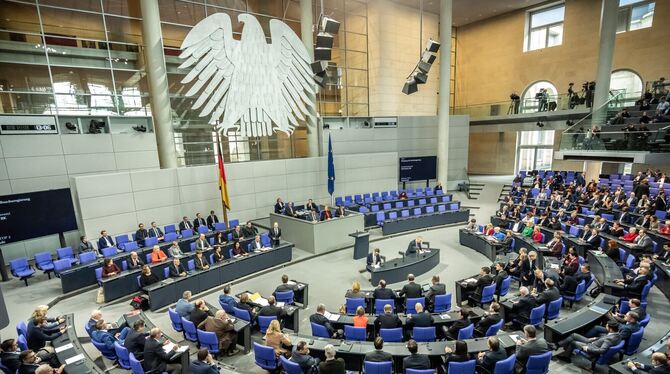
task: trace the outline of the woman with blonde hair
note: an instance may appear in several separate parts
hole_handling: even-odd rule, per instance
[[[348,290],[345,295],[346,298],[365,298],[364,294],[360,292],[361,286],[359,282],[360,281],[354,280],[352,284],[351,290]]]
[[[46,315],[50,307],[47,305],[38,305],[32,313],[27,325],[29,330],[31,327],[31,325],[34,325],[35,318],[42,317],[46,318],[47,322],[46,329],[53,330],[58,330],[60,324],[65,322],[65,318],[63,316],[59,316],[55,318],[50,318]]]
[[[265,337],[266,345],[273,348],[277,356],[282,355],[287,355],[290,351],[285,347],[290,347],[291,342],[287,335],[282,332],[280,325],[278,320],[272,320],[267,328]]]

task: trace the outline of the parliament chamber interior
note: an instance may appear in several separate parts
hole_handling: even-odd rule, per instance
[[[415,374],[670,373],[670,95],[669,0],[0,0],[0,371],[7,374],[162,373]]]

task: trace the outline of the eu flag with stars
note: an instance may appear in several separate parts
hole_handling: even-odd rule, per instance
[[[328,193],[332,196],[334,192],[335,184],[335,172],[333,156],[331,135],[329,133],[328,156]]]

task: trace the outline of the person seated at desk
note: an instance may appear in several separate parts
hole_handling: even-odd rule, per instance
[[[383,347],[384,341],[381,336],[377,336],[374,340],[374,344],[375,350],[368,352],[365,356],[364,361],[369,362],[388,362],[393,361],[393,356],[389,353],[383,351]]]
[[[536,303],[536,305],[540,305],[544,304],[548,306],[550,302],[557,300],[561,297],[560,290],[554,286],[555,282],[550,278],[546,278],[544,281],[544,289],[539,294],[537,293],[534,295]]]
[[[640,229],[638,237],[634,241],[635,249],[642,252],[653,252],[653,241],[647,233],[647,229]]]
[[[242,231],[244,238],[251,238],[255,237],[258,233],[258,229],[252,225],[251,221],[247,221],[244,228],[242,228]]]
[[[535,280],[532,286],[531,291],[532,294],[536,294],[542,292],[547,288],[545,282],[546,279],[552,279],[553,283],[558,285],[560,279],[557,273],[553,271],[547,271],[537,268],[533,271]]]
[[[493,278],[490,274],[491,272],[490,267],[486,266],[480,268],[479,275],[475,283],[467,283],[467,290],[465,290],[465,299],[471,297],[477,300],[480,300],[484,289],[486,286],[490,286],[493,282]]]
[[[283,201],[279,196],[276,200],[276,204],[274,206],[274,213],[277,214],[282,214],[283,211],[284,213],[285,205]]]
[[[175,306],[175,310],[181,317],[186,319],[190,319],[191,313],[195,307],[193,303],[190,302],[192,295],[191,291],[183,291],[182,297],[177,302]]]
[[[103,319],[102,313],[101,311],[96,309],[91,312],[91,316],[87,322],[87,326],[90,331],[93,331],[98,321]],[[108,323],[106,327],[107,330],[114,333],[118,332],[118,328],[117,328],[112,324]]]
[[[666,235],[670,235],[670,220],[665,220],[664,225],[664,226],[659,229],[658,232],[661,234]]]
[[[278,317],[276,318],[280,320],[287,314],[283,308],[276,306],[276,300],[274,296],[269,296],[267,299],[268,305],[262,306],[258,312],[258,316],[273,316]]]
[[[657,216],[653,215],[650,218],[650,225],[648,229],[649,230],[658,230],[659,228],[659,220]]]
[[[320,362],[320,359],[310,356],[310,353],[307,342],[301,339],[296,345],[293,351],[289,360],[298,364],[304,373],[311,373],[315,371]]]
[[[670,373],[670,365],[668,362],[668,357],[666,354],[659,352],[654,352],[651,356],[651,365],[643,364],[638,362],[628,361],[626,365],[631,371],[633,373],[637,374],[642,373],[661,374],[665,374]]]
[[[446,374],[447,373],[450,362],[465,362],[470,360],[470,357],[468,353],[468,347],[466,342],[458,339],[455,343],[455,349],[453,349],[448,346],[446,346],[444,351],[445,355],[443,359],[444,363],[443,370]]]
[[[433,275],[431,281],[431,285],[429,289],[425,295],[426,301],[429,307],[428,310],[432,310],[435,300],[435,295],[442,295],[446,294],[446,287],[444,283],[440,283],[440,279],[439,275]]]
[[[167,260],[167,256],[165,254],[160,248],[158,245],[154,245],[152,249],[151,258],[151,262],[154,264],[163,262]]]
[[[221,246],[215,246],[214,252],[212,257],[215,264],[216,263],[223,262],[225,260],[225,256],[222,250]]]
[[[564,348],[563,352],[554,356],[563,361],[571,362],[571,356],[574,350],[580,350],[586,354],[589,359],[594,359],[606,352],[611,347],[616,345],[621,341],[621,337],[619,334],[619,325],[615,322],[607,322],[606,330],[607,334],[597,338],[593,339],[583,336],[577,333],[573,333],[567,338],[558,342],[558,346]]]
[[[563,276],[570,275],[574,275],[579,269],[579,258],[572,246],[561,263],[560,271],[560,275]]]
[[[138,253],[134,251],[130,253],[130,257],[127,263],[128,265],[128,269],[132,270],[139,269],[145,264],[143,262],[139,257]]]
[[[111,258],[108,258],[104,260],[104,264],[102,268],[102,277],[104,278],[108,278],[118,274],[121,272],[121,269],[115,264]]]
[[[668,263],[669,260],[670,262],[670,243],[665,243],[659,253],[653,255],[652,258],[655,260],[659,260],[664,263]]]
[[[540,218],[536,224],[536,226],[544,227],[548,227],[550,222],[549,217],[547,212],[543,212],[540,217]]]
[[[281,232],[281,228],[279,228],[279,226],[278,222],[274,222],[273,227],[270,231],[270,237],[273,246],[279,246],[281,238],[282,233]]]
[[[368,318],[365,314],[365,310],[362,306],[358,306],[356,310],[355,316],[353,318],[353,323],[354,327],[368,328],[367,327],[368,322]]]
[[[620,237],[624,235],[624,230],[620,223],[617,221],[616,220],[610,228],[608,233],[613,236],[616,237]]]
[[[392,307],[389,303],[384,306],[384,313],[377,316],[374,322],[376,332],[380,329],[388,329],[402,327],[402,322],[399,317],[395,313],[394,315]]]
[[[367,267],[380,266],[381,266],[382,262],[382,260],[385,260],[385,257],[380,255],[380,250],[379,248],[375,248],[372,252],[367,255],[367,257],[366,261]]]
[[[344,217],[347,215],[345,207],[342,205],[338,205],[335,214],[336,217]]]
[[[571,226],[578,225],[579,222],[578,217],[579,219],[577,212],[575,211],[573,211],[570,215],[568,219],[566,220],[566,224]]]
[[[262,244],[260,235],[256,234],[254,239],[250,244],[249,242],[248,248],[249,252],[252,252],[259,251],[264,248],[263,244]]]
[[[248,255],[248,252],[243,249],[240,242],[239,241],[235,241],[233,245],[232,252],[233,256],[237,257],[240,256],[244,256]]]
[[[405,253],[406,256],[415,255],[423,250],[422,249],[423,237],[419,236],[418,237],[410,242]]]
[[[506,320],[512,320],[517,319],[524,320],[528,320],[532,309],[537,306],[535,298],[530,296],[528,288],[524,286],[519,288],[519,296],[516,301],[514,301],[512,305],[512,309],[509,314],[509,316],[506,315]],[[505,324],[512,326],[512,321]]]
[[[289,283],[289,276],[285,274],[284,273],[281,277],[281,284],[277,286],[273,294],[274,296],[277,292],[294,291],[294,293],[297,289],[296,285],[297,286],[294,282]]]
[[[151,221],[151,226],[148,232],[149,237],[153,237],[157,238],[157,240],[161,241],[164,239],[164,235],[162,231],[157,225],[155,221]]]
[[[555,231],[557,232],[554,232],[552,240],[545,244],[550,253],[549,254],[554,257],[559,258],[561,257],[563,249],[562,237],[560,231]]]
[[[217,365],[217,363],[212,356],[207,348],[202,348],[198,350],[198,351],[196,360],[191,361],[188,370],[188,374],[216,374],[220,373],[220,369]]]
[[[496,295],[500,289],[502,285],[503,280],[508,277],[508,273],[505,269],[505,264],[501,262],[497,262],[495,265],[496,274],[497,275],[493,276],[492,283],[496,283]]]
[[[596,228],[592,228],[588,234],[585,240],[591,247],[592,249],[596,249],[599,247],[600,243],[600,238],[598,230]]]
[[[324,221],[329,220],[333,218],[332,212],[331,212],[329,207],[326,205],[320,215],[320,221]]]
[[[475,218],[471,218],[465,228],[466,230],[474,232],[479,230],[479,227],[477,223]]]
[[[196,327],[202,322],[209,316],[214,315],[210,311],[203,299],[199,299],[194,302],[194,307],[190,314],[190,320]]]
[[[629,311],[637,314],[638,321],[643,320],[647,316],[646,312],[644,308],[642,308],[640,299],[634,298],[629,299]],[[621,324],[627,323],[625,318],[625,314],[609,312],[609,319],[617,322]]]
[[[496,252],[500,254],[501,253],[509,252],[513,250],[512,246],[513,240],[513,231],[511,230],[505,230],[504,237],[497,243],[496,244]]]
[[[196,217],[193,222],[193,227],[196,232],[198,230],[200,226],[207,226],[206,221],[206,220],[202,218],[201,213],[196,213]]]
[[[220,222],[217,216],[216,215],[214,210],[211,210],[206,220],[208,229],[214,232],[215,228],[215,224]]]
[[[0,346],[1,353],[0,354],[0,361],[9,371],[9,373],[15,373],[19,368],[21,364],[20,355],[21,351],[19,349],[17,341],[14,339],[5,339]]]
[[[535,225],[533,229],[532,236],[531,236],[535,244],[536,243],[542,243],[544,236],[541,231],[539,225]]]
[[[114,350],[114,343],[118,341],[120,345],[124,346],[124,340],[128,334],[130,330],[128,327],[124,327],[121,331],[114,334],[110,333],[107,329],[107,324],[104,320],[100,320],[95,324],[95,329],[91,331],[91,339],[96,342],[102,344],[109,350]]]
[[[485,352],[480,352],[477,357],[477,365],[484,370],[482,371],[488,373],[493,373],[497,362],[507,359],[507,354],[504,348],[500,344],[498,337],[494,336],[490,336],[487,340],[487,345],[489,350]]]
[[[491,236],[494,234],[495,230],[492,224],[490,223],[489,223],[484,227],[483,234],[486,236]]]
[[[404,285],[402,289],[398,292],[400,297],[413,298],[420,298],[422,295],[422,288],[419,284],[415,283],[415,277],[413,274],[409,274],[407,280],[408,278],[408,283]]]
[[[141,223],[138,225],[138,229],[135,234],[135,240],[137,243],[139,247],[144,247],[145,241],[145,239],[150,236],[149,235],[148,231],[144,228],[144,225],[145,224]]]
[[[594,224],[594,228],[600,232],[608,233],[610,227],[605,218],[599,218],[598,217],[597,222],[595,217],[594,216],[594,221],[591,223]]]
[[[145,341],[144,358],[142,365],[145,371],[166,372],[170,374],[181,373],[181,364],[171,362],[171,358],[176,352],[179,347],[175,343],[171,352],[165,352],[164,347],[165,343],[160,340],[162,336],[161,330],[156,327],[151,329],[149,338]]]
[[[170,277],[175,278],[182,277],[186,277],[187,273],[183,265],[181,264],[180,259],[176,258],[174,258],[172,262],[173,263],[169,265],[169,273]]]
[[[638,236],[637,229],[632,227],[631,227],[628,233],[621,237],[618,238],[626,242],[634,242],[635,240]]]
[[[309,210],[308,216],[308,220],[312,222],[318,222],[320,221],[320,217],[319,212],[315,209],[311,209],[313,210]]]
[[[646,228],[646,229],[650,228],[651,216],[651,214],[646,214],[641,217],[635,222],[635,226],[639,229],[642,228]]]
[[[592,275],[590,271],[590,265],[586,264],[582,264],[582,266],[580,266],[580,272],[575,275],[576,279],[578,283],[582,281],[582,280],[586,283],[590,282],[592,277]]]
[[[501,231],[500,227],[495,227],[494,230],[494,232],[492,236],[498,241],[502,241],[505,237],[505,233],[501,232]]]
[[[250,296],[248,293],[242,293],[239,297],[239,301],[237,307],[237,308],[248,311],[252,321],[256,321],[255,320],[257,316],[257,312],[254,307],[251,303]]]
[[[94,252],[98,255],[100,255],[100,252],[96,250],[95,249],[92,244],[93,243],[90,243],[85,235],[81,236],[80,237],[80,241],[78,249],[79,253],[88,252]]]
[[[486,313],[485,317],[480,320],[475,327],[474,334],[479,337],[484,337],[489,327],[501,321],[501,317],[499,313],[500,309],[500,304],[494,301],[490,304],[487,312]]]
[[[429,357],[427,355],[418,353],[418,344],[414,339],[410,339],[407,343],[406,346],[410,354],[409,356],[403,358],[403,370],[411,369],[424,370],[431,369],[431,365]]]
[[[353,299],[364,298],[365,298],[365,294],[359,291],[361,287],[360,284],[357,280],[352,281],[352,285],[351,289],[346,291],[345,298]]]
[[[386,281],[382,279],[378,282],[378,286],[373,292],[373,297],[376,299],[394,299],[395,297],[395,293],[393,290],[386,288]]]
[[[28,349],[19,353],[18,357],[19,359],[19,366],[17,374],[34,374],[32,373],[42,374],[46,373],[53,374],[51,373],[61,374],[64,370],[65,364],[60,365],[60,366],[54,363],[48,364],[43,361],[33,350]]]
[[[639,297],[643,289],[651,279],[650,275],[650,267],[648,263],[641,263],[638,271],[638,275],[634,277],[627,277],[624,279],[619,279],[614,281],[620,286],[623,286],[622,294],[627,295],[631,295],[635,297]],[[615,292],[615,293],[619,294],[619,292]]]
[[[295,212],[294,204],[293,202],[289,202],[286,206],[284,210],[284,215],[292,217],[296,217],[297,215],[296,210]]]
[[[553,230],[561,230],[562,228],[560,220],[556,217],[551,217],[548,227],[549,228]]]
[[[336,348],[331,344],[327,344],[324,348],[325,361],[320,362],[318,366],[318,374],[345,374],[346,371],[345,368],[346,367],[345,362],[342,358],[336,358]]]
[[[325,317],[326,308],[325,304],[319,304],[316,309],[316,312],[310,316],[310,322],[320,325],[326,328],[328,334],[334,338],[338,337],[337,336],[337,332],[335,331],[327,317]]]
[[[244,238],[244,235],[242,231],[241,232],[241,227],[238,225],[236,225],[231,235],[233,242],[238,242]]]
[[[591,235],[591,227],[589,224],[585,224],[581,233],[578,238],[578,240],[583,241],[585,242]]]
[[[158,283],[160,281],[158,277],[152,273],[151,268],[147,265],[143,265],[142,268],[142,273],[140,276],[140,286],[143,288],[152,284]]]
[[[532,237],[534,230],[534,223],[532,222],[527,222],[529,223],[525,223],[525,226],[521,232],[521,235],[528,238]]]
[[[210,266],[207,259],[203,256],[203,252],[201,250],[197,250],[195,256],[194,261],[196,270],[205,270],[209,269]]]
[[[221,304],[228,305],[230,308],[231,311],[233,307],[237,307],[237,301],[231,295],[230,297],[231,287],[230,285],[225,285],[223,289],[223,294],[219,295],[219,303]]]
[[[516,364],[517,369],[521,370],[525,370],[525,369],[529,356],[544,353],[550,351],[547,342],[542,338],[537,338],[537,331],[535,327],[531,325],[527,325],[523,327],[525,338],[519,337],[516,342],[516,351],[515,351],[517,363]]]
[[[459,315],[460,315],[460,319],[456,320],[453,324],[450,325],[446,332],[446,337],[451,340],[456,340],[461,329],[467,327],[471,324],[469,317],[470,310],[466,308],[461,308]]]
[[[113,239],[108,234],[106,230],[102,230],[101,232],[101,236],[98,240],[98,249],[101,250],[104,248],[111,247],[115,247],[115,244]]]
[[[195,243],[197,245],[195,246],[196,250],[204,251],[212,248],[212,247],[208,241],[205,236],[205,234],[200,234],[198,239],[197,239]]]
[[[305,206],[305,209],[309,211],[316,211],[318,214],[319,210],[319,206],[318,205],[314,203],[312,199],[308,199],[308,200]]]
[[[516,259],[510,259],[505,266],[505,270],[509,275],[514,276],[520,278],[522,277],[521,270],[523,263],[528,261],[528,256],[525,248],[521,248],[519,252],[519,257]]]

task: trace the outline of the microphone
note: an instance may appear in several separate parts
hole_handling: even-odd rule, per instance
[[[398,255],[399,253],[402,257],[403,263],[405,260],[405,253],[402,251],[398,251]]]

